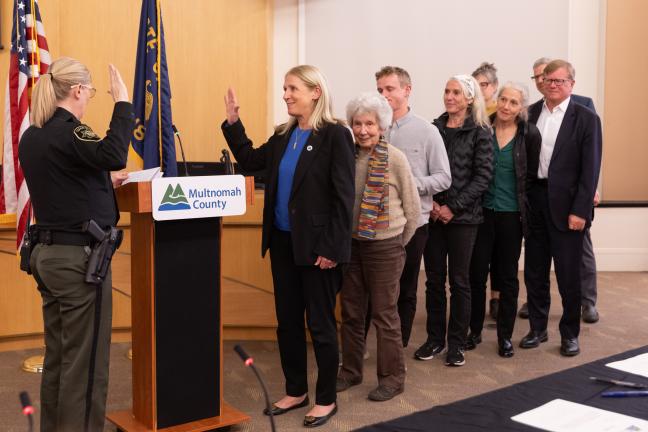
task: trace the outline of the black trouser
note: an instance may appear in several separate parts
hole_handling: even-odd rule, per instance
[[[400,293],[398,299],[398,313],[400,318],[403,347],[407,347],[410,337],[416,310],[418,281],[422,257],[428,237],[428,223],[417,229],[412,237],[405,247],[406,259],[404,268],[400,277]]]
[[[559,325],[561,336],[565,338],[578,338],[580,327],[581,297],[581,274],[583,243],[583,231],[559,231],[552,222],[549,207],[547,186],[535,184],[529,191],[529,235],[525,242],[525,281],[527,292],[530,326],[533,331],[544,331],[547,326],[550,303],[550,266],[553,257],[555,271],[559,292],[562,298],[563,313]]]
[[[424,260],[426,275],[427,340],[431,343],[445,345],[446,335],[446,307],[447,303],[445,286],[446,276],[449,269],[450,294],[450,315],[447,327],[447,336],[448,346],[456,348],[462,347],[465,341],[470,320],[470,309],[471,305],[470,294],[469,271],[471,257],[478,226],[474,224],[456,224],[452,223],[445,225],[438,221],[429,223],[429,235],[424,254]]]
[[[497,320],[497,331],[498,339],[511,339],[517,310],[517,302],[519,290],[518,271],[518,263],[521,251],[522,235],[522,226],[519,212],[498,212],[483,208],[484,222],[479,227],[472,256],[470,270],[471,298],[471,312],[470,329],[472,333],[478,334],[482,332],[485,315],[486,291],[486,282],[490,271],[491,283],[500,287],[500,302]]]
[[[31,265],[43,302],[43,314],[45,334],[45,356],[41,386],[41,431],[46,432],[80,431],[95,432],[103,431],[108,383],[112,312],[111,274],[109,270],[103,285],[96,286],[84,282],[90,248],[82,246],[37,244],[31,256]]]
[[[295,266],[290,233],[273,229],[270,247],[271,265],[274,287],[276,312],[278,324],[277,333],[282,368],[286,379],[286,394],[295,398],[308,392],[307,373],[307,348],[304,321],[304,311],[313,344],[318,370],[318,377],[316,387],[316,405],[330,405],[336,401],[335,385],[338,368],[338,347],[335,314],[336,294],[341,289],[342,275],[341,265],[331,269],[323,270],[316,266]]]

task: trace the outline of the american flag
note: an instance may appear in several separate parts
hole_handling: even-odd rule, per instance
[[[15,0],[12,19],[11,53],[5,103],[3,169],[2,181],[0,185],[0,223],[16,222],[17,234],[17,246],[19,250],[27,224],[30,202],[27,186],[18,159],[18,146],[20,138],[30,124],[30,113],[31,91],[41,74],[47,73],[51,61],[37,0]]]

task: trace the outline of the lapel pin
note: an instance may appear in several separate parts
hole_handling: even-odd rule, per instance
[[[307,151],[311,151],[313,149],[312,145],[308,145],[306,148]]]

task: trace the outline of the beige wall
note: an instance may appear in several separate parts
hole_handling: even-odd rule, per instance
[[[648,56],[645,45],[648,40],[648,3],[644,0],[611,0],[607,5],[605,87],[603,169],[602,175],[603,195],[604,200],[631,200],[648,201],[648,134],[646,130],[646,120],[648,116]]]

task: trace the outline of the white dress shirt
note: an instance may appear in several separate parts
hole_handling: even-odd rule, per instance
[[[566,111],[571,98],[570,96],[552,110],[551,112],[544,101],[541,113],[536,124],[542,136],[542,142],[539,160],[538,174],[538,178],[543,179],[548,178],[548,172],[558,133],[560,129]]]

